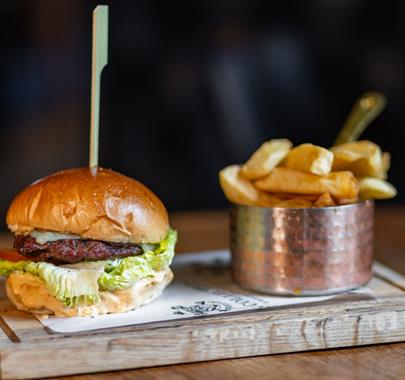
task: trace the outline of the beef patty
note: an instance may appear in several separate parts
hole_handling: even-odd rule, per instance
[[[20,254],[30,260],[38,262],[41,261],[50,262],[55,264],[74,263],[84,260],[103,260],[119,258],[142,254],[143,250],[139,245],[133,244],[110,243],[94,240],[68,239],[47,242],[43,244],[38,243],[35,238],[29,236],[15,235],[14,246]]]

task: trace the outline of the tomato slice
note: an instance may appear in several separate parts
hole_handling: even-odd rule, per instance
[[[19,254],[15,249],[9,248],[0,248],[0,259],[7,260],[7,261],[16,262],[24,260],[28,260],[27,259]]]

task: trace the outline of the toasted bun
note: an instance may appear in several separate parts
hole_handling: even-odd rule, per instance
[[[13,272],[8,278],[6,282],[6,290],[9,298],[19,310],[25,311],[36,314],[55,315],[60,317],[87,316],[92,316],[113,313],[126,312],[137,308],[152,301],[160,295],[165,287],[169,284],[174,276],[169,268],[164,271],[159,272],[153,277],[138,281],[130,288],[113,292],[107,291],[100,292],[101,301],[95,305],[75,307],[66,307],[48,292],[44,282],[36,276],[27,273],[19,272]]]
[[[169,228],[167,211],[161,201],[146,187],[137,181],[111,170],[100,168],[77,168],[58,172],[35,182],[19,193],[13,201],[8,211],[6,220],[9,228],[13,233],[24,234],[36,229],[79,235],[82,238],[112,242],[133,243],[156,243],[162,240],[167,233]]]

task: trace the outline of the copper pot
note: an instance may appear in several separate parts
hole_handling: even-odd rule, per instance
[[[353,204],[326,208],[264,208],[231,204],[230,211],[232,270],[235,281],[244,288],[277,295],[322,295],[343,292],[366,284],[372,276],[374,207],[373,200]]]

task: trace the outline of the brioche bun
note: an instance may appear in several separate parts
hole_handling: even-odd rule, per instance
[[[147,187],[135,180],[108,169],[87,167],[61,171],[39,180],[35,182],[20,192],[12,202],[8,211],[6,220],[10,230],[16,234],[28,234],[35,229],[77,235],[84,239],[100,240],[109,242],[126,243],[156,243],[162,240],[167,234],[169,227],[167,211],[161,201]]]
[[[36,314],[49,315],[54,315],[59,317],[92,316],[130,311],[150,302],[161,295],[164,288],[169,284],[173,277],[172,271],[168,267],[165,271],[157,272],[152,278],[148,278],[137,281],[132,287],[125,289],[112,292],[110,291],[100,291],[100,302],[93,305],[86,306],[66,307],[48,292],[44,282],[38,277],[28,273],[18,272],[13,272],[8,278],[6,282],[6,290],[9,298],[19,310],[25,311]]]

